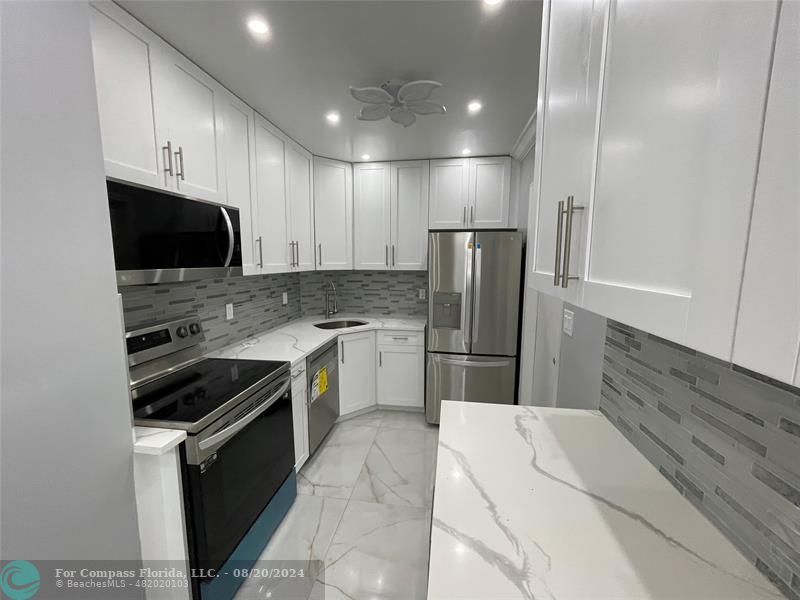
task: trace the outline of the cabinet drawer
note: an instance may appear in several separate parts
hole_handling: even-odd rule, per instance
[[[378,331],[377,344],[380,345],[420,346],[424,346],[424,332],[410,331]]]

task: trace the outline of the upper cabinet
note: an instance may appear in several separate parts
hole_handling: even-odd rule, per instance
[[[366,163],[354,165],[354,252],[356,269],[389,270],[423,270],[427,268],[427,236],[429,173],[429,161],[402,161],[387,163]]]
[[[318,157],[313,157],[314,171],[313,189],[314,201],[314,215],[316,246],[316,270],[344,270],[353,268],[353,242],[352,238],[353,220],[353,197],[352,164]]]
[[[314,239],[314,216],[312,170],[312,155],[302,147],[288,139],[285,148],[286,187],[287,194],[288,230],[290,241],[290,265],[293,271],[303,271],[314,270],[315,264]]]
[[[531,285],[547,293],[556,293],[587,309],[722,358],[730,359],[757,163],[777,7],[777,2],[741,3],[672,3],[619,0],[606,7],[604,25],[590,4],[550,2],[545,20],[546,46],[541,70],[547,79],[538,105],[543,109],[535,177],[538,193],[532,227],[535,233]],[[570,52],[569,44],[587,47],[589,63],[582,66]],[[596,63],[595,43],[602,30],[601,58]]]
[[[280,131],[262,117],[256,115],[255,138],[256,188],[258,211],[257,227],[258,231],[257,244],[262,273],[289,272],[291,250],[289,244],[287,202],[286,204],[285,141]]]
[[[733,356],[734,363],[800,387],[800,370],[797,365],[800,346],[800,169],[800,70],[800,2],[784,2],[781,10],[772,71],[752,218]]]
[[[226,200],[221,135],[224,89],[211,78],[164,43],[160,39],[117,6],[105,3],[91,7],[91,28],[104,158],[108,176],[218,202]]]
[[[511,157],[484,157],[478,158],[430,160],[430,196],[429,229],[486,229],[509,228],[511,222],[509,217],[510,203]]]

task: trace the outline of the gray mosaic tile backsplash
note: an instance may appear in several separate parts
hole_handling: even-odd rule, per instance
[[[338,310],[343,313],[357,313],[403,317],[408,316],[424,317],[427,313],[427,300],[418,300],[418,289],[423,287],[427,290],[428,280],[427,271],[333,271],[302,273],[301,290],[301,298],[302,312],[304,316],[322,315],[324,308],[324,287],[332,280],[337,290]]]
[[[705,515],[790,599],[800,600],[800,389],[776,382],[609,319],[607,328],[600,410],[637,447],[683,495]]]
[[[205,351],[212,351],[262,331],[282,325],[301,316],[300,303],[300,275],[296,273],[204,280],[191,282],[120,288],[122,295],[126,328],[197,314],[202,322],[206,338]],[[234,319],[225,321],[225,303],[234,303]],[[284,291],[288,292],[288,305],[282,305],[282,295]]]

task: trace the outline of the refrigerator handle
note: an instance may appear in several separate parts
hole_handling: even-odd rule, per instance
[[[480,244],[476,242],[474,252],[474,257],[475,265],[474,269],[473,304],[473,318],[470,330],[470,342],[473,343],[478,340],[479,330],[480,307],[481,289],[481,249]]]
[[[464,291],[466,302],[463,303],[462,314],[462,326],[464,333],[464,337],[465,345],[471,346],[472,340],[472,325],[474,294],[473,280],[474,258],[474,232],[466,245],[465,276]]]

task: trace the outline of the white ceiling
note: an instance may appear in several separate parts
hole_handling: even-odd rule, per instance
[[[363,153],[376,160],[458,156],[466,146],[476,155],[508,154],[536,105],[542,4],[536,0],[507,0],[491,11],[479,0],[423,1],[404,0],[247,2],[243,1],[160,1],[122,0],[120,4],[314,154],[359,162]],[[353,118],[361,105],[350,96],[348,86],[378,85],[388,79],[432,79],[444,83],[431,99],[447,105],[447,115],[418,116],[417,123],[405,129],[392,121],[362,122]],[[254,15],[261,15],[270,24],[271,40],[259,43],[249,34],[245,22]],[[467,115],[466,104],[475,97],[483,103],[483,110],[475,116]],[[342,113],[339,126],[329,126],[324,115],[333,109]]]

